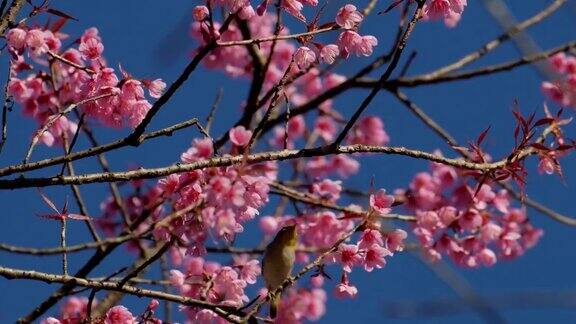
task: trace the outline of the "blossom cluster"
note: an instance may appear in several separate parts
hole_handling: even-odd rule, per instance
[[[500,259],[511,259],[521,255],[528,249],[536,245],[543,232],[531,224],[524,209],[511,207],[511,198],[506,190],[496,190],[492,184],[482,183],[478,189],[476,180],[470,181],[470,175],[460,172],[454,167],[433,163],[430,172],[421,172],[414,177],[407,190],[397,190],[406,198],[408,208],[415,213],[417,220],[413,232],[419,240],[427,257],[431,260],[440,260],[446,254],[457,264],[465,267],[492,266]]]
[[[378,42],[375,36],[369,35],[360,35],[357,31],[358,26],[364,18],[363,14],[353,4],[348,4],[340,8],[334,20],[330,24],[343,30],[337,39],[336,44],[321,44],[313,41],[314,35],[298,39],[303,46],[297,47],[289,41],[267,42],[260,43],[259,50],[263,57],[268,57],[272,49],[276,52],[272,55],[269,69],[266,73],[266,79],[280,78],[289,67],[293,72],[308,68],[319,60],[332,65],[338,57],[348,58],[351,53],[357,56],[370,56]],[[239,41],[244,38],[240,24],[247,24],[251,37],[255,39],[275,36],[276,15],[267,11],[265,7],[261,7],[255,12],[248,1],[235,1],[244,5],[243,9],[239,10],[237,5],[232,6],[224,4],[232,13],[237,12],[241,22],[232,22],[224,32],[219,32],[220,24],[216,23],[212,26],[209,20],[208,8],[204,6],[198,6],[194,8],[193,15],[195,22],[192,26],[192,35],[204,44],[216,40],[220,43]],[[218,67],[233,75],[249,75],[252,69],[249,52],[241,45],[217,48],[210,56],[209,62],[215,63],[211,67]],[[303,7],[302,2],[294,1],[281,1],[281,7],[301,20],[305,21],[304,15],[300,12]],[[289,36],[289,29],[285,25],[276,36]],[[299,4],[297,10],[293,10],[289,3]],[[318,1],[305,1],[310,5],[316,6]],[[297,65],[291,65],[292,59]],[[310,29],[312,33],[317,29]],[[267,5],[267,0],[262,3]]]
[[[295,74],[302,70],[307,70],[317,64],[318,60],[331,64],[339,57],[346,58],[351,54],[359,56],[368,56],[372,54],[373,48],[378,43],[376,37],[369,35],[360,35],[356,29],[364,17],[353,4],[348,4],[339,10],[333,24],[343,29],[338,38],[336,44],[322,44],[313,41],[313,35],[298,40],[303,45],[298,47],[290,40],[268,41],[260,43],[258,47],[259,54],[263,58],[271,58],[263,79],[264,89],[268,89],[278,83],[286,73]],[[259,11],[257,15],[253,10],[248,10],[252,15],[244,15],[242,10],[238,15],[241,21],[234,21],[229,24],[226,29],[220,32],[221,24],[215,21],[212,27],[208,14],[208,9],[203,6],[198,6],[193,11],[193,15],[196,21],[192,24],[191,35],[204,46],[215,40],[220,44],[238,41],[245,39],[242,27],[246,24],[251,39],[257,39],[275,36],[276,15],[265,10]],[[223,70],[228,74],[235,77],[239,76],[252,77],[254,68],[250,53],[243,44],[233,46],[217,46],[207,57],[205,63],[208,67]],[[277,36],[283,37],[289,35],[289,29],[283,25]],[[281,1],[282,8],[291,8],[287,3],[294,3],[302,5],[300,1]],[[238,1],[244,3],[245,8],[251,8],[249,1]],[[317,2],[308,1],[308,5],[316,5]],[[298,11],[297,17],[303,17]],[[288,94],[295,91],[288,89]],[[292,9],[287,11],[295,13]],[[274,53],[269,55],[273,49]]]
[[[97,28],[88,28],[81,37],[73,42],[73,46],[63,46],[61,42],[70,37],[55,28],[31,28],[21,25],[8,31],[6,36],[8,48],[11,55],[10,76],[8,92],[16,102],[22,105],[24,115],[36,120],[40,128],[47,123],[50,118],[57,118],[53,124],[39,136],[40,141],[49,146],[62,142],[64,136],[71,138],[77,130],[77,123],[61,113],[73,105],[81,104],[82,112],[107,126],[118,127],[138,125],[151,106],[143,90],[148,89],[151,98],[159,98],[166,84],[159,79],[153,80],[139,80],[132,77],[125,71],[120,68],[120,75],[112,68],[107,66],[106,60],[102,57],[104,46]]]
[[[170,252],[173,265],[180,267],[183,271],[175,269],[170,271],[170,283],[178,290],[180,295],[210,302],[215,304],[238,307],[249,301],[245,291],[248,286],[256,283],[256,279],[261,273],[260,265],[258,260],[251,259],[246,255],[240,255],[236,257],[231,265],[222,265],[216,262],[207,261],[201,257],[186,255],[186,250],[174,248]],[[211,310],[190,307],[185,309],[186,316],[192,323],[228,323]]]
[[[242,164],[226,167],[208,168],[180,174],[174,174],[158,181],[158,188],[162,191],[164,196],[172,205],[175,210],[179,210],[193,206],[198,206],[199,217],[193,217],[193,212],[189,216],[175,221],[176,235],[183,235],[182,239],[189,244],[191,251],[196,254],[204,254],[203,244],[210,229],[215,237],[231,241],[237,233],[241,233],[243,229],[242,223],[252,219],[258,214],[261,207],[268,202],[269,183],[277,178],[277,169],[275,161],[262,163],[246,165]],[[181,155],[181,161],[188,163],[210,158],[214,154],[212,139],[207,138],[194,140],[192,147]],[[245,145],[251,133],[236,134],[237,130],[231,132],[233,140],[237,143]],[[156,232],[158,238],[163,236],[167,238],[168,232]],[[235,144],[232,148],[232,154],[238,148]]]
[[[543,81],[541,88],[545,95],[559,105],[565,107],[571,107],[576,108],[576,57],[562,52],[560,52],[551,57],[549,60],[550,65],[554,71],[560,75],[559,79],[552,82],[548,81]]]

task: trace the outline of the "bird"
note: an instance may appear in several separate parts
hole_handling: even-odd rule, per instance
[[[296,225],[290,225],[282,228],[268,245],[265,250],[262,263],[263,269],[263,276],[268,290],[270,294],[275,290],[290,276],[295,260],[296,248],[298,240]],[[273,320],[277,315],[281,292],[270,295],[270,308],[269,315]]]

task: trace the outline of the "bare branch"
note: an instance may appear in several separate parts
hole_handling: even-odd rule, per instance
[[[501,168],[512,162],[523,159],[535,153],[534,149],[528,148],[518,153],[512,161],[508,158],[499,161],[488,163],[477,163],[466,161],[462,159],[452,159],[426,152],[399,147],[359,145],[320,147],[310,149],[274,151],[258,153],[245,156],[240,155],[234,156],[215,157],[194,162],[178,164],[166,167],[134,170],[123,172],[96,173],[73,176],[60,176],[45,178],[17,178],[9,180],[0,180],[0,189],[12,189],[31,187],[41,187],[61,185],[76,184],[102,183],[156,178],[172,174],[214,167],[228,166],[245,162],[250,164],[267,161],[279,161],[309,157],[337,154],[370,153],[377,153],[389,155],[398,155],[427,160],[460,168],[488,172]]]
[[[154,298],[162,300],[166,300],[187,306],[198,307],[211,310],[229,320],[230,313],[235,310],[228,306],[222,306],[191,298],[177,295],[169,294],[163,292],[139,288],[128,285],[120,285],[116,282],[91,280],[78,277],[63,275],[59,275],[33,271],[0,267],[0,276],[9,279],[24,279],[40,281],[48,283],[61,283],[65,285],[70,285],[79,286],[101,290],[118,291],[123,293],[141,297],[145,297]]]

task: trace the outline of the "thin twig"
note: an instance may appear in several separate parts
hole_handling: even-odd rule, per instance
[[[212,106],[211,107],[209,112],[206,118],[206,123],[205,130],[208,135],[209,135],[212,124],[215,114],[215,112],[218,107],[223,96],[223,88],[220,88],[217,93],[216,97]]]
[[[63,57],[49,50],[48,49],[47,54],[53,58],[77,69],[84,71],[89,74],[93,74],[97,72],[85,66],[82,66]]]
[[[66,217],[62,217],[61,222],[61,233],[60,237],[61,241],[61,247],[64,251],[66,248]],[[68,273],[67,254],[65,253],[66,252],[62,253],[62,263],[64,277],[68,275]]]
[[[82,100],[76,103],[69,104],[63,111],[51,116],[37,132],[33,138],[29,146],[25,157],[23,161],[24,164],[28,163],[34,148],[38,142],[40,138],[57,120],[70,112],[78,107],[90,102],[109,97],[117,95],[113,92],[99,95]]]
[[[304,192],[298,191],[279,183],[271,183],[272,188],[271,193],[276,194],[314,206],[342,212],[360,217],[366,215],[368,211],[359,210],[355,208],[348,207],[344,207],[312,197]],[[403,215],[391,214],[379,216],[379,218],[391,220],[397,220],[411,222],[416,221],[416,217]]]

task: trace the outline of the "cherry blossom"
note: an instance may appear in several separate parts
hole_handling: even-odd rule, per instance
[[[534,246],[543,233],[541,229],[535,229],[529,222],[524,209],[510,208],[510,198],[505,191],[500,191],[496,194],[490,185],[484,184],[478,189],[471,188],[466,182],[468,175],[459,173],[454,169],[450,174],[450,181],[446,181],[446,173],[451,167],[432,164],[432,171],[428,173],[420,173],[413,178],[409,191],[404,193],[408,199],[410,209],[416,213],[417,222],[413,232],[425,248],[424,254],[431,260],[439,260],[443,254],[447,255],[458,264],[467,267],[492,266],[500,259],[511,259],[523,254],[528,249]]]
[[[546,96],[559,105],[567,107],[576,107],[576,57],[560,52],[549,58],[549,63],[553,70],[559,74],[560,78],[556,80],[542,82],[541,89]]]
[[[351,4],[348,4],[340,8],[336,16],[336,23],[341,27],[345,29],[352,29],[356,24],[360,23],[363,19],[363,15],[359,12],[355,6]]]
[[[374,194],[370,195],[370,207],[376,212],[381,215],[387,214],[391,211],[390,207],[391,207],[394,201],[394,197],[390,195],[386,195],[386,190],[380,189]]]
[[[299,68],[302,69],[306,69],[312,64],[316,61],[316,54],[309,48],[305,46],[301,46],[303,47],[298,48],[295,53],[294,56],[294,60]]]
[[[238,126],[230,130],[229,135],[230,133],[230,139],[235,145],[243,147],[244,146],[248,144],[252,135],[252,131],[248,130],[243,126]]]

